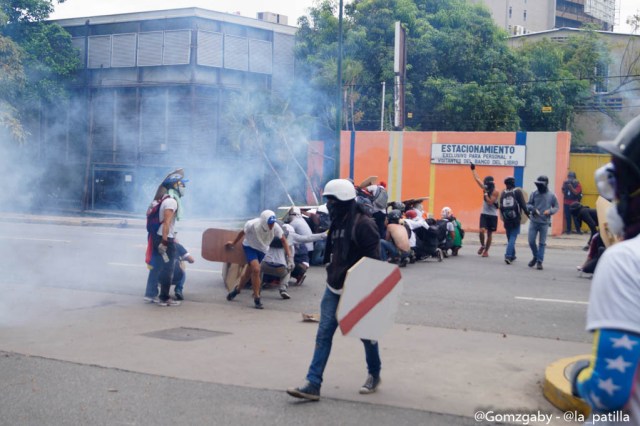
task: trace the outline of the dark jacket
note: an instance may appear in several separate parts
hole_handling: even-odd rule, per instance
[[[515,199],[519,207],[518,216],[513,220],[508,220],[503,217],[504,227],[514,227],[521,224],[521,218],[522,214],[527,214],[527,205],[522,190],[519,188],[513,188],[512,190],[514,194]],[[499,205],[502,211],[503,199],[507,190],[509,189],[506,189],[501,192],[499,199]]]
[[[372,218],[360,213],[355,213],[355,218],[353,221],[347,220],[338,223],[330,229],[327,244],[327,250],[325,254],[325,262],[330,261],[326,268],[327,272],[327,282],[329,286],[336,290],[342,290],[347,271],[363,257],[369,257],[375,259],[380,259],[380,245],[378,229],[376,223]],[[347,232],[346,226],[353,226],[352,232]],[[349,244],[344,243],[345,236],[349,237]],[[326,256],[330,256],[329,260]]]

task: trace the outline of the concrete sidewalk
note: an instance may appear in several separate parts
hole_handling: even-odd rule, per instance
[[[5,324],[0,330],[0,350],[41,357],[161,376],[263,389],[281,390],[302,384],[311,358],[317,324],[301,322],[301,314],[273,310],[257,311],[249,306],[246,295],[231,303],[207,304],[187,301],[178,307],[163,307],[143,303],[140,297],[41,287],[29,297],[39,299],[31,303],[47,305],[47,310],[19,323]],[[505,412],[542,412],[560,415],[544,398],[541,391],[546,365],[568,354],[588,353],[590,344],[412,325],[396,324],[380,344],[383,367],[383,384],[378,393],[364,396],[357,393],[366,376],[363,347],[360,341],[336,334],[322,392],[323,397],[395,406],[470,417],[478,410],[491,408]],[[7,300],[5,318],[24,317],[24,303]]]

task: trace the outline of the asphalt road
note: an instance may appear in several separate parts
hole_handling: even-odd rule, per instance
[[[0,353],[0,425],[33,424],[298,424],[462,425],[481,424],[469,418],[387,406],[325,399],[324,404],[306,404],[303,412],[295,402],[288,402],[283,409],[281,392],[168,378],[64,362],[12,353]],[[519,260],[509,266],[502,261],[504,246],[495,246],[489,258],[481,258],[475,254],[477,245],[470,234],[461,255],[439,263],[434,260],[402,268],[404,291],[397,319],[398,323],[550,339],[572,342],[590,342],[590,336],[583,330],[590,283],[575,272],[575,266],[583,261],[585,252],[575,249],[548,249],[543,272],[528,268],[529,252],[525,247],[518,247]],[[6,223],[0,234],[0,289],[11,296],[0,301],[0,342],[3,327],[26,322],[48,308],[30,303],[30,294],[43,287],[128,295],[142,298],[147,274],[144,262],[145,232],[138,228],[114,228]],[[179,238],[196,258],[196,264],[189,265],[185,296],[189,301],[212,305],[227,304],[219,265],[200,259],[201,232],[188,230],[180,233]],[[264,291],[265,318],[270,310],[316,313],[324,286],[324,269],[316,267],[311,269],[303,286],[290,288],[291,300],[282,300],[276,291]],[[24,310],[4,316],[3,303],[24,303]],[[251,305],[250,291],[238,296],[240,304]],[[286,361],[272,368],[287,368]],[[25,410],[33,414],[26,421]]]

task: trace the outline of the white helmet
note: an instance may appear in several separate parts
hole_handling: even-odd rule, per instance
[[[356,193],[355,188],[352,182],[346,179],[333,179],[326,184],[324,189],[323,196],[332,196],[341,201],[345,201],[354,200],[356,197]]]
[[[326,204],[323,204],[319,206],[317,210],[318,213],[329,214],[329,212],[327,208]]]
[[[450,207],[448,207],[446,206],[442,208],[441,215],[444,218],[448,218],[452,215],[452,211]]]

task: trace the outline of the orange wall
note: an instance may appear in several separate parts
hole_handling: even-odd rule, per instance
[[[512,145],[516,144],[516,132],[355,132],[354,180],[356,184],[373,175],[389,184],[390,201],[421,197],[430,197],[423,203],[424,209],[439,217],[442,207],[449,206],[467,230],[477,231],[482,202],[482,191],[475,182],[468,165],[453,165],[431,164],[431,147],[433,143]],[[549,176],[561,204],[562,202],[560,188],[566,174],[569,162],[570,133],[544,133],[545,144],[533,143],[527,145],[527,160],[525,177],[534,175],[540,170],[545,175],[555,169],[555,176]],[[503,182],[506,177],[515,175],[514,167],[477,166],[479,177],[493,176],[498,190],[504,188]],[[351,132],[343,132],[341,139],[341,177],[348,177],[351,158]],[[553,219],[552,234],[562,233],[562,214],[560,210]],[[528,194],[535,188],[532,182],[525,181],[521,183]],[[530,161],[529,152],[537,153]],[[549,161],[556,163],[549,171]],[[499,224],[499,233],[504,230]]]

